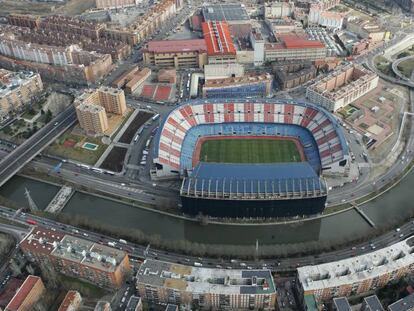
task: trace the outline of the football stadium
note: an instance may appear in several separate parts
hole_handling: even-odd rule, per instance
[[[157,178],[166,178],[179,177],[183,179],[180,190],[183,213],[191,215],[201,214],[216,217],[287,217],[299,215],[313,215],[323,212],[327,196],[327,187],[323,174],[345,174],[349,166],[349,154],[347,145],[340,126],[332,115],[322,108],[309,103],[265,98],[261,99],[202,99],[188,101],[178,106],[162,121],[155,139],[154,160]]]

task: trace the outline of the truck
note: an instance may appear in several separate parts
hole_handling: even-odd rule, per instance
[[[160,114],[157,114],[153,116],[152,119],[153,121],[157,120],[160,116]]]
[[[116,243],[114,242],[107,242],[108,246],[113,247],[117,246],[116,245]]]
[[[35,220],[31,219],[27,219],[26,222],[27,223],[31,225],[36,225],[37,223]]]
[[[194,266],[198,267],[202,267],[203,265],[202,264],[198,262],[194,262]]]
[[[123,244],[127,244],[127,241],[123,239],[119,239],[119,242]]]

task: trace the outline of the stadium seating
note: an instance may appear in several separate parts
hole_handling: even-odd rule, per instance
[[[218,99],[210,99],[208,100],[194,100],[179,106],[169,114],[160,128],[155,145],[155,158],[158,163],[168,166],[182,173],[186,169],[191,169],[194,148],[199,137],[221,135],[266,135],[289,136],[299,138],[303,146],[307,160],[313,168],[317,171],[340,161],[348,154],[347,146],[336,120],[325,110],[317,106],[308,103],[292,102],[284,102],[279,100],[269,99],[228,100]]]

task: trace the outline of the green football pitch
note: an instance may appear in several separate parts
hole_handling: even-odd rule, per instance
[[[208,140],[202,143],[200,154],[200,161],[222,163],[264,163],[297,162],[301,162],[301,156],[294,141],[288,140],[260,139],[223,139],[221,140]]]

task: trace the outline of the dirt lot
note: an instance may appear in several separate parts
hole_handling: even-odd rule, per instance
[[[120,139],[119,138],[119,142],[129,144],[134,137],[134,136],[136,132],[149,118],[153,116],[153,114],[151,113],[140,111],[136,116],[129,126],[122,135]]]
[[[124,160],[127,150],[126,148],[118,147],[114,147],[104,161],[100,167],[101,168],[112,171],[117,172],[121,172],[123,167]]]
[[[11,13],[28,14],[42,15],[59,14],[75,15],[80,14],[86,10],[95,7],[95,0],[68,0],[66,4],[61,4],[41,2],[34,1],[12,0],[4,0],[0,2],[0,16],[5,16]]]

